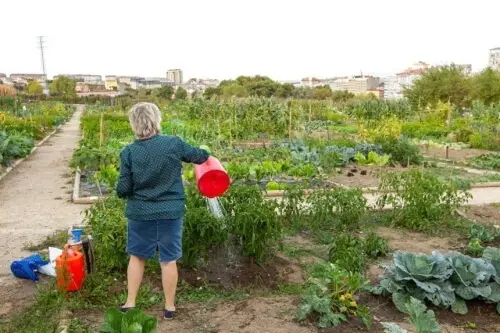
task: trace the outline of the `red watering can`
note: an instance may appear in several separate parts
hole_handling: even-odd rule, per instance
[[[218,197],[222,195],[226,192],[229,187],[230,183],[230,179],[219,160],[212,156],[210,156],[207,161],[200,165],[196,165],[194,170],[197,183],[198,189],[202,195],[209,198],[213,198]]]

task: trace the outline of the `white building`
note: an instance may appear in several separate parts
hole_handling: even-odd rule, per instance
[[[102,76],[101,75],[83,74],[60,74],[53,77],[54,80],[62,76],[69,78],[76,81],[77,82],[85,82],[91,84],[103,84]]]
[[[191,78],[184,84],[182,86],[187,92],[191,94],[195,92],[204,92],[207,88],[212,87],[217,87],[219,84],[221,82],[215,79],[207,79]]]
[[[404,71],[393,76],[388,77],[384,79],[384,99],[399,99],[404,97],[404,90],[412,86],[414,81],[420,78],[422,74],[428,71],[431,66],[423,62],[417,62],[408,68]]]
[[[181,85],[183,82],[183,71],[180,69],[171,69],[167,71],[166,75],[166,79],[175,83],[175,85]]]
[[[489,66],[494,69],[499,70],[500,70],[500,47],[495,48],[489,50]]]

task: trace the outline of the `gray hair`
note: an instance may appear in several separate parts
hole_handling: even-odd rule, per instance
[[[136,104],[130,109],[129,114],[129,118],[130,124],[133,130],[138,138],[147,138],[157,134],[161,133],[161,113],[158,107],[152,103],[142,102]]]

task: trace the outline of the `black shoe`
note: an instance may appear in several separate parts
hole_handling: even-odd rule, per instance
[[[125,313],[135,308],[136,307],[122,307],[124,306],[120,307],[120,311],[123,313]]]
[[[174,318],[176,311],[171,311],[164,309],[163,313],[165,321],[166,320],[170,320],[174,319]]]

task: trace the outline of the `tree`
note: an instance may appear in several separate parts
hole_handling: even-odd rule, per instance
[[[500,71],[496,71],[491,68],[487,68],[473,78],[473,83],[472,94],[473,98],[482,101],[486,105],[491,105],[491,104],[500,102]]]
[[[354,98],[355,96],[354,94],[347,91],[348,90],[345,90],[341,91],[336,91],[332,92],[332,100],[335,101],[339,101],[344,102]]]
[[[173,87],[168,85],[164,85],[158,89],[158,96],[165,99],[170,100],[171,100],[174,93],[174,89]]]
[[[39,82],[35,81],[32,80],[28,82],[27,89],[27,93],[30,95],[41,95],[43,92],[43,88]]]
[[[76,97],[76,85],[75,81],[68,78],[69,77],[60,76],[50,84],[50,92],[52,95],[56,95],[66,97]]]
[[[247,90],[242,86],[236,83],[231,83],[233,84],[225,85],[222,88],[222,95],[225,97],[247,97],[248,95]]]
[[[206,88],[203,94],[204,97],[207,98],[212,98],[212,97],[221,95],[221,91],[220,87],[210,87]]]
[[[458,107],[463,107],[470,104],[471,90],[471,80],[465,74],[462,69],[453,64],[449,66],[441,66],[432,68],[413,83],[412,87],[405,90],[405,94],[414,108],[422,107],[430,105],[435,106],[440,101],[445,103],[449,102]]]
[[[281,98],[287,98],[293,96],[295,89],[295,88],[292,84],[288,83],[284,83],[278,87],[275,93],[275,96]]]
[[[182,100],[186,99],[188,95],[187,91],[183,88],[182,87],[178,87],[175,93],[175,98],[181,100]]]
[[[315,87],[313,90],[313,98],[315,99],[324,100],[332,97],[333,94],[331,89],[330,86],[326,85],[325,86]]]

